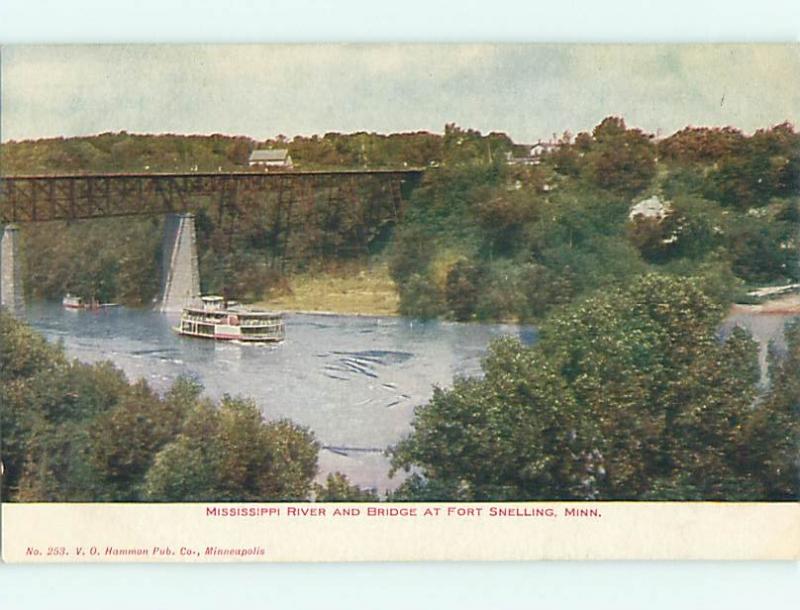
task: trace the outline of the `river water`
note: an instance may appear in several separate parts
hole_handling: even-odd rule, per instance
[[[207,395],[215,399],[227,394],[253,398],[268,419],[287,418],[312,430],[324,449],[320,453],[320,477],[338,470],[360,486],[384,490],[398,486],[400,477],[388,478],[389,465],[384,450],[404,437],[410,430],[414,407],[429,400],[434,385],[449,386],[455,376],[480,375],[480,363],[492,339],[510,334],[529,344],[536,339],[533,327],[498,324],[469,324],[434,321],[423,322],[403,318],[290,314],[286,318],[286,341],[272,346],[240,345],[178,336],[171,330],[179,317],[144,309],[110,308],[95,312],[67,310],[55,303],[35,303],[28,306],[27,320],[49,340],[62,340],[68,355],[86,362],[111,360],[132,380],[143,378],[155,389],[164,392],[179,375],[191,376],[203,384]]]
[[[774,313],[752,313],[742,308],[738,308],[731,313],[722,325],[720,335],[724,340],[737,326],[747,331],[758,344],[759,348],[758,356],[761,373],[761,384],[765,386],[768,382],[768,365],[770,349],[779,354],[784,353],[787,347],[784,334],[785,325],[789,322],[800,318],[800,314]]]
[[[27,308],[28,322],[50,340],[62,340],[69,356],[88,362],[111,359],[132,380],[143,378],[155,389],[164,392],[179,375],[190,376],[202,383],[208,396],[217,399],[227,394],[253,398],[267,419],[287,418],[311,429],[324,448],[320,453],[320,480],[333,471],[344,472],[355,484],[384,491],[398,486],[400,474],[390,480],[385,449],[409,434],[414,408],[430,399],[434,385],[450,386],[454,377],[480,375],[480,363],[490,342],[501,335],[513,335],[528,345],[535,340],[536,330],[528,326],[411,320],[406,318],[288,314],[286,319],[287,341],[273,346],[240,345],[177,336],[171,329],[179,317],[143,309],[112,308],[95,312],[67,310],[54,303],[34,303]],[[760,344],[760,360],[765,374],[767,346],[771,341],[779,350],[785,348],[782,329],[790,315],[758,315],[740,311],[731,315],[720,330],[723,338],[737,325],[746,328]]]

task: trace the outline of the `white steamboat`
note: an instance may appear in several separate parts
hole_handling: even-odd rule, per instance
[[[246,343],[258,343],[281,342],[285,337],[283,314],[279,313],[249,309],[240,305],[234,301],[226,301],[222,296],[201,296],[202,306],[196,307],[187,307],[183,309],[179,326],[174,328],[177,333],[188,336],[225,341],[232,341]]]

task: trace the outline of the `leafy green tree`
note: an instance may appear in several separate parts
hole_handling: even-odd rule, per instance
[[[91,365],[67,361],[60,346],[50,344],[23,324],[4,314],[0,314],[0,378],[0,430],[4,468],[3,493],[7,499],[50,500],[89,499],[95,497],[102,483],[88,461],[88,439],[86,428],[93,419],[113,406],[126,391],[127,383],[121,372],[108,363]]]
[[[797,236],[797,223],[776,218],[768,213],[763,215],[748,214],[728,219],[726,230],[726,244],[731,258],[732,268],[737,276],[751,283],[766,283],[778,281],[794,281],[800,277],[798,273]]]
[[[133,501],[139,496],[141,485],[159,450],[174,439],[180,430],[187,411],[196,399],[200,388],[188,380],[179,380],[163,401],[142,381],[130,386],[117,404],[94,419],[89,429],[90,444],[89,459],[103,479],[110,500]]]
[[[514,191],[509,193],[504,193],[481,202],[475,206],[476,213],[479,225],[487,241],[491,252],[496,255],[511,255],[520,242],[525,225],[535,219],[538,207],[536,199],[527,192]]]
[[[800,322],[796,321],[785,329],[787,347],[786,354],[778,354],[774,349],[771,355],[769,371],[770,377],[770,386],[767,393],[745,425],[741,456],[744,466],[753,478],[757,478],[763,485],[766,491],[766,499],[775,501],[786,500],[798,500],[800,496],[799,484],[800,478],[800,374]]]
[[[592,135],[594,142],[586,155],[588,176],[592,183],[599,187],[630,198],[646,189],[651,183],[656,174],[656,151],[649,136],[637,129],[628,129],[622,119],[617,117],[607,117],[595,128]]]
[[[764,206],[774,197],[790,197],[796,194],[800,178],[800,136],[788,122],[769,128],[759,130],[752,136],[741,141],[738,147],[720,159],[709,171],[705,189],[706,196],[719,201],[724,205],[741,209]]]
[[[513,499],[764,499],[768,494],[765,472],[741,461],[749,439],[745,430],[753,419],[759,373],[755,343],[739,330],[722,343],[716,336],[724,307],[707,296],[697,281],[649,274],[635,280],[628,289],[607,290],[553,315],[542,327],[540,341],[530,349],[508,339],[494,345],[484,365],[484,378],[457,380],[451,390],[437,389],[431,402],[417,410],[411,435],[394,449],[393,466],[416,471],[395,496],[404,499],[442,494],[453,500]],[[769,424],[770,433],[786,439],[787,430]]]
[[[484,136],[477,130],[461,128],[453,123],[445,125],[444,134],[442,142],[443,148],[443,162],[448,165],[491,165],[504,161],[507,152],[511,151],[513,144],[506,134],[494,133]]]
[[[80,485],[69,482],[81,478],[86,488],[90,474],[83,466],[85,441],[84,426],[94,417],[114,404],[127,386],[124,375],[108,363],[91,365],[67,361],[60,346],[50,344],[22,323],[3,313],[0,317],[0,431],[2,443],[2,459],[4,464],[3,493],[7,498],[34,488],[47,492],[41,498],[61,499]]]
[[[314,484],[314,491],[315,501],[320,502],[374,502],[379,500],[378,496],[374,491],[363,489],[356,485],[351,484],[346,475],[336,472],[328,475],[324,485]]]
[[[424,228],[416,225],[410,225],[399,230],[392,255],[390,259],[390,273],[396,283],[403,284],[409,280],[412,275],[427,271],[434,255],[435,247],[432,237]]]
[[[454,264],[447,273],[445,293],[446,302],[456,320],[469,320],[473,315],[479,300],[483,271],[462,258]]]
[[[218,408],[207,402],[199,401],[189,414],[179,435],[159,452],[147,474],[144,486],[144,498],[155,501],[272,501],[303,500],[309,496],[317,469],[318,445],[310,432],[286,421],[264,422],[261,414],[253,402],[226,397]]]
[[[525,273],[526,265],[519,265],[515,260],[502,258],[489,263],[485,263],[480,271],[478,292],[475,307],[475,316],[479,319],[502,319],[507,320],[528,319],[526,296],[528,287],[525,282],[529,280]]]
[[[730,470],[739,439],[738,432],[754,400],[758,375],[755,344],[738,332],[721,346],[715,335],[723,310],[703,293],[697,282],[649,275],[636,280],[629,289],[590,299],[573,311],[554,317],[542,330],[541,350],[554,360],[592,426],[591,449],[602,455],[603,477],[597,483],[600,496],[615,499],[652,497],[654,482],[687,477],[700,496],[725,499],[723,488],[737,476]]]
[[[638,216],[628,221],[627,232],[628,238],[637,248],[646,260],[657,264],[664,263],[676,258],[688,258],[700,260],[725,244],[727,226],[729,222],[722,210],[716,203],[695,197],[681,195],[669,203],[666,211],[663,216],[655,218]]]
[[[56,502],[75,501],[90,502],[107,498],[106,488],[101,476],[93,466],[89,458],[89,440],[84,421],[67,421],[57,425],[38,419],[32,429],[27,445],[23,470],[14,500],[24,502]]]
[[[564,305],[570,302],[575,296],[574,274],[568,266],[562,268],[556,271],[537,263],[526,263],[517,266],[521,291],[524,296],[524,300],[519,317],[523,320],[535,320],[543,318],[553,307]]]
[[[446,310],[445,296],[437,285],[428,275],[414,274],[401,286],[399,308],[399,312],[404,316],[415,317],[425,319],[434,318],[443,314]]]
[[[40,378],[48,378],[66,363],[62,350],[47,343],[41,336],[34,333],[23,324],[4,312],[0,311],[0,437],[4,474],[2,478],[2,497],[7,499],[13,496],[18,488],[30,438],[39,418],[37,411],[37,397],[29,386]]]
[[[578,450],[569,421],[574,410],[569,394],[564,392],[557,376],[540,368],[541,362],[508,339],[495,345],[485,367],[486,380],[458,379],[451,390],[435,389],[433,399],[424,407],[417,410],[412,435],[394,449],[393,466],[397,468],[415,467],[425,479],[414,477],[404,483],[396,494],[395,499],[412,499],[418,494],[423,499],[475,501],[574,497],[573,482],[581,478],[574,472],[581,464],[570,459],[571,452]],[[507,358],[516,366],[509,371],[505,362]]]
[[[737,152],[745,140],[744,135],[738,130],[728,127],[716,128],[700,127],[687,127],[658,142],[657,146],[659,157],[665,160],[682,165],[711,164]]]

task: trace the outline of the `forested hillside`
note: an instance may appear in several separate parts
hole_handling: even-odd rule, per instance
[[[622,285],[647,272],[703,277],[707,289],[729,300],[744,298],[744,288],[798,281],[798,196],[800,180],[800,136],[788,123],[746,134],[732,128],[686,128],[662,140],[626,125],[621,118],[609,117],[587,133],[567,134],[536,158],[525,158],[528,149],[497,133],[487,135],[448,124],[442,135],[421,133],[382,135],[361,133],[273,139],[265,142],[219,135],[199,136],[104,134],[92,137],[4,143],[1,148],[3,174],[83,172],[244,170],[252,148],[288,147],[297,169],[426,166],[423,183],[414,190],[398,226],[366,226],[357,210],[341,210],[320,225],[294,235],[290,257],[273,244],[275,217],[253,212],[237,222],[235,230],[220,226],[212,204],[198,206],[197,228],[203,289],[253,301],[289,290],[293,275],[387,261],[400,295],[400,313],[420,317],[444,316],[456,319],[538,319],[555,306],[568,303],[595,289]],[[53,224],[24,226],[26,287],[33,297],[59,298],[65,291],[133,304],[149,304],[158,290],[161,218],[62,223],[54,228]],[[632,206],[650,200],[651,214],[631,215]]]
[[[393,276],[399,287],[402,311],[409,315],[446,315],[463,320],[474,318],[538,319],[551,308],[598,288],[624,285],[647,271],[704,278],[707,288],[731,299],[742,296],[744,286],[798,281],[798,205],[800,189],[800,137],[788,123],[747,136],[733,129],[688,128],[657,142],[648,134],[627,127],[620,118],[607,118],[590,133],[568,134],[535,165],[508,165],[498,158],[492,161],[479,154],[456,155],[471,143],[467,133],[445,133],[445,165],[426,174],[425,184],[414,193],[412,205],[396,235],[391,263]],[[631,215],[632,205],[654,197],[661,210],[657,215]]]

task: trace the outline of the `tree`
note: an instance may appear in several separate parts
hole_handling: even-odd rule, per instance
[[[525,300],[520,316],[522,320],[542,319],[551,308],[569,303],[575,297],[573,273],[569,267],[554,271],[540,264],[534,263],[526,263],[517,267],[519,275],[520,288]]]
[[[540,368],[545,364],[514,341],[505,340],[495,344],[485,366],[486,380],[457,379],[451,390],[436,388],[431,402],[416,411],[412,435],[393,449],[393,468],[416,468],[425,480],[414,477],[404,483],[395,495],[397,499],[455,500],[472,501],[568,498],[580,496],[572,485],[581,478],[575,470],[581,465],[569,457],[578,450],[570,423],[574,409],[571,396],[562,390],[560,379],[550,371]]]
[[[766,129],[761,129],[748,138],[743,139],[735,150],[721,158],[709,173],[705,188],[705,196],[718,200],[724,205],[742,209],[764,206],[774,197],[790,197],[797,192],[800,181],[800,136],[788,122]]]
[[[445,296],[447,304],[451,311],[454,318],[462,321],[470,319],[474,314],[480,294],[482,275],[481,270],[468,262],[467,260],[461,259],[454,264],[448,271],[446,279]]]
[[[82,466],[83,424],[115,402],[126,382],[120,372],[108,365],[88,365],[67,361],[60,346],[48,344],[41,336],[7,314],[0,312],[0,427],[4,470],[2,494],[4,498],[63,499],[67,493],[82,485],[88,489],[90,476]],[[42,492],[41,496],[31,496],[34,489]]]
[[[607,290],[552,315],[541,328],[541,340],[530,349],[508,338],[494,345],[483,367],[485,378],[456,380],[451,390],[437,389],[431,402],[416,411],[412,433],[393,450],[393,467],[417,471],[398,491],[397,498],[429,497],[432,490],[450,500],[523,499],[762,499],[768,495],[768,478],[762,467],[741,462],[750,437],[744,431],[753,420],[759,373],[755,345],[745,333],[736,330],[723,344],[715,335],[724,308],[705,294],[696,280],[649,274],[637,279],[626,289]],[[768,422],[769,433],[785,440],[788,431]],[[762,446],[769,456],[773,450]]]
[[[726,218],[719,206],[713,202],[698,198],[683,195],[668,203],[663,215],[656,217],[637,216],[628,222],[627,235],[629,240],[649,262],[663,263],[676,258],[686,258],[700,260],[723,244],[727,222]]]
[[[587,166],[588,176],[592,183],[601,188],[609,190],[629,198],[641,192],[649,186],[656,174],[656,151],[650,136],[637,129],[627,129],[623,120],[617,117],[607,117],[593,130],[593,142],[587,156]]]
[[[519,239],[526,223],[534,219],[536,210],[536,202],[532,200],[528,193],[504,193],[479,203],[476,207],[476,214],[481,230],[485,235],[492,253],[506,255],[512,252],[519,243]]]
[[[318,445],[310,432],[287,421],[264,422],[261,413],[251,401],[225,397],[218,408],[203,400],[194,405],[177,437],[157,454],[144,482],[144,498],[153,501],[271,501],[304,500],[309,496],[317,469]]]
[[[728,127],[716,128],[698,127],[687,127],[658,142],[658,151],[660,158],[683,165],[710,164],[736,152],[741,146],[745,138],[741,131]]]
[[[351,484],[346,475],[336,472],[328,475],[324,485],[316,484],[314,486],[315,501],[320,502],[371,502],[378,501],[378,496],[374,491],[363,489],[356,485]]]
[[[89,428],[90,445],[89,458],[103,480],[110,500],[132,501],[139,497],[141,485],[157,454],[166,444],[172,441],[180,430],[187,412],[199,395],[200,387],[189,380],[178,380],[163,401],[142,381],[130,386],[116,405],[96,418]]]
[[[445,313],[446,309],[445,299],[439,286],[427,275],[415,274],[411,275],[405,283],[400,286],[400,293],[399,312],[403,315],[425,319],[434,318]]]
[[[770,378],[770,389],[745,426],[742,459],[751,476],[762,481],[766,491],[766,499],[776,501],[797,501],[800,494],[798,483],[800,479],[800,374],[800,322],[796,321],[784,329],[787,346],[785,354],[779,354],[774,348],[771,353],[769,370]]]
[[[570,312],[555,316],[542,330],[541,349],[562,373],[591,427],[590,450],[602,456],[603,478],[596,483],[599,495],[611,499],[657,498],[659,486],[682,481],[682,493],[689,497],[725,498],[724,489],[735,476],[731,470],[739,439],[739,426],[749,413],[755,394],[758,375],[755,345],[742,333],[736,333],[721,345],[716,338],[716,329],[722,317],[722,307],[704,294],[697,281],[647,275],[636,280],[630,288],[590,299]]]

